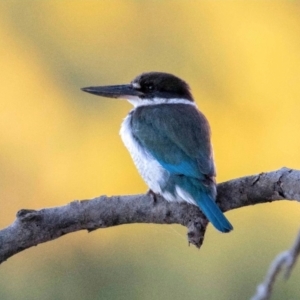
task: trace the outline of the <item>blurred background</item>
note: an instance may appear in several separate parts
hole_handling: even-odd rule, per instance
[[[299,85],[300,53],[300,9],[298,1],[253,1],[249,2],[187,1],[137,1],[132,0],[108,1],[22,1],[0,1],[0,60],[1,72],[0,129],[0,227],[5,227],[14,221],[16,212],[22,208],[34,209],[62,205],[76,199],[88,199],[100,195],[121,195],[142,193],[147,190],[119,137],[120,124],[132,106],[125,101],[100,98],[79,91],[83,86],[128,83],[137,75],[146,71],[163,71],[175,74],[189,82],[198,105],[208,118],[212,127],[214,148],[219,182],[284,167],[300,168],[300,89]],[[236,230],[229,234],[220,234],[209,225],[204,244],[200,251],[187,245],[186,229],[180,226],[130,225],[98,230],[92,233],[77,232],[27,250],[11,258],[0,267],[0,299],[173,299],[249,299],[264,276],[273,258],[281,251],[290,246],[299,228],[300,208],[296,202],[282,202],[247,207],[226,213]],[[300,268],[298,264],[288,282],[279,279],[272,299],[300,299]]]

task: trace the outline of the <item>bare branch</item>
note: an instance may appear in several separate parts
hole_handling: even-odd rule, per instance
[[[266,300],[270,299],[275,280],[282,269],[285,267],[286,269],[285,275],[286,279],[290,276],[292,269],[296,262],[300,252],[300,230],[296,239],[291,249],[285,251],[281,253],[275,258],[270,267],[266,276],[265,281],[258,285],[256,294],[252,298],[251,300]]]
[[[208,221],[196,206],[185,203],[168,202],[159,196],[155,199],[150,195],[116,196],[111,197],[103,196],[90,200],[74,201],[64,206],[37,210],[20,210],[14,223],[0,231],[0,263],[17,253],[28,248],[60,237],[65,234],[85,229],[89,231],[118,225],[134,223],[179,224],[188,227],[188,242],[198,247],[202,245]],[[300,171],[284,168],[277,171],[244,177],[219,184],[217,201],[222,211],[226,211],[250,205],[284,199],[293,200],[300,200]]]

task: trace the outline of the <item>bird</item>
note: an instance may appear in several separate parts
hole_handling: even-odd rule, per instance
[[[103,97],[127,99],[134,107],[123,121],[120,132],[121,138],[129,152],[136,167],[149,188],[149,192],[155,195],[160,195],[168,201],[186,202],[198,206],[202,212],[219,232],[230,232],[233,227],[216,203],[217,190],[216,185],[216,172],[211,141],[210,127],[208,121],[204,115],[197,107],[188,84],[183,80],[173,74],[161,72],[146,72],[137,76],[128,84],[104,86],[97,86],[83,87],[82,91]]]

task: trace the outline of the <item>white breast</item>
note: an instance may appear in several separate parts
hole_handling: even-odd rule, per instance
[[[152,156],[152,155],[140,146],[133,136],[130,123],[131,119],[131,114],[129,114],[124,120],[121,127],[120,133],[121,137],[131,156],[140,174],[151,190],[156,193],[161,194],[161,187],[168,178],[170,174],[164,169],[161,166]]]

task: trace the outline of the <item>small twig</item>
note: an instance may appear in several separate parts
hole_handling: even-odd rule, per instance
[[[266,300],[270,299],[274,284],[277,277],[280,272],[283,268],[286,268],[285,273],[285,278],[288,279],[300,253],[300,230],[293,245],[290,249],[283,252],[278,255],[271,264],[264,281],[258,285],[256,294],[250,300]]]

